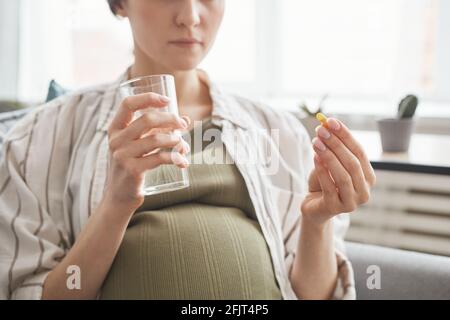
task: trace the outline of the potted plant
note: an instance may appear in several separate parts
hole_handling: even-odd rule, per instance
[[[303,114],[303,116],[301,119],[302,124],[303,124],[312,140],[316,135],[315,128],[320,124],[316,118],[316,114],[320,112],[324,113],[323,112],[323,105],[325,101],[328,97],[328,95],[326,95],[321,98],[317,108],[314,111],[310,109],[305,102],[301,103],[299,106]]]
[[[381,119],[377,121],[379,131],[383,150],[385,152],[407,152],[409,148],[411,137],[415,124],[414,117],[419,101],[415,95],[407,95],[399,104],[396,118],[391,118]]]

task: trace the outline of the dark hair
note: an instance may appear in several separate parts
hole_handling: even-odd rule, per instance
[[[121,0],[107,0],[110,8],[113,14],[116,15],[117,12],[116,11],[117,7],[120,6]]]

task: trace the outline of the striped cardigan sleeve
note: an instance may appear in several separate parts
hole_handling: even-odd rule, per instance
[[[15,126],[6,137],[0,162],[0,299],[40,299],[42,295],[43,284],[48,274],[57,264],[65,254],[65,250],[61,243],[61,237],[68,237],[54,222],[48,210],[49,206],[42,194],[45,194],[47,180],[40,177],[48,176],[52,159],[46,155],[51,155],[55,142],[55,129],[58,119],[59,107],[56,100],[52,105],[40,107],[32,111]],[[41,172],[29,176],[29,173],[39,166]],[[32,182],[30,176],[39,177]],[[44,190],[41,195],[39,189]],[[45,121],[39,122],[44,117]]]

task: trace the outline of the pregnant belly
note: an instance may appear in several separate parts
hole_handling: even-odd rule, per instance
[[[236,208],[212,206],[196,203],[188,203],[156,211],[145,211],[135,214],[128,228],[121,246],[103,286],[101,294],[102,299],[248,299],[281,299],[281,294],[274,275],[271,258],[259,225],[256,221],[248,218],[244,212]]]

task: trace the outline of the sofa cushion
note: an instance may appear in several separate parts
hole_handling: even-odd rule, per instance
[[[450,300],[450,257],[439,256],[372,245],[346,242],[346,247],[349,258],[354,268],[356,284],[357,299],[366,300],[392,299],[433,300]],[[379,271],[380,280],[380,288],[373,288],[367,285],[371,280],[370,276]]]
[[[8,131],[21,119],[29,112],[32,110],[32,107],[26,107],[22,104],[16,103],[7,103],[10,105],[17,106],[17,110],[13,110],[16,108],[4,109],[8,112],[0,112],[0,160],[3,153],[3,142]],[[64,88],[54,80],[52,80],[49,85],[46,101],[46,103],[62,95],[67,94],[68,90]]]
[[[51,80],[50,84],[49,85],[46,101],[47,102],[48,102],[54,99],[67,93],[69,91],[66,89],[54,80]]]

